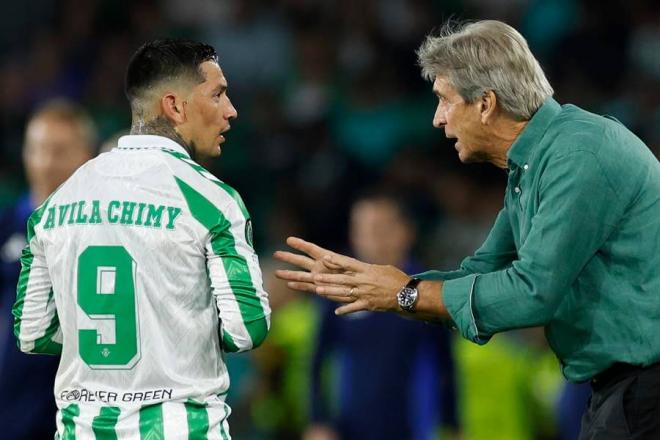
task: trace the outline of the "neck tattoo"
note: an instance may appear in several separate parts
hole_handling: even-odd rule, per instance
[[[181,145],[188,153],[192,159],[195,159],[195,152],[196,150],[194,142],[186,142],[176,131],[170,122],[164,116],[159,116],[146,122],[141,118],[134,119],[131,129],[130,134],[135,135],[156,135],[168,138]]]

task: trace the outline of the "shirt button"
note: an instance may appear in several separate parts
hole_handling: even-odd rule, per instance
[[[524,170],[528,170],[529,166],[528,164],[524,164],[523,168]]]
[[[516,194],[520,194],[521,190],[519,187],[515,187],[514,190],[514,191]]]

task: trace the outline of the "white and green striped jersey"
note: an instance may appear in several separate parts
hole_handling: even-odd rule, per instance
[[[230,384],[223,353],[254,349],[264,340],[269,328],[270,311],[257,256],[252,246],[250,217],[238,193],[193,161],[179,144],[160,136],[126,136],[120,139],[118,147],[86,163],[33,213],[28,222],[28,242],[21,259],[22,266],[14,309],[15,333],[22,352],[62,354],[54,391],[58,407],[57,428],[59,438],[176,439],[227,438],[228,407],[223,400]]]

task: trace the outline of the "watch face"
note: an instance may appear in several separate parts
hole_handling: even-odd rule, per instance
[[[416,290],[411,288],[405,287],[400,291],[398,301],[399,299],[399,304],[402,308],[406,308],[412,306],[416,300],[417,292]]]

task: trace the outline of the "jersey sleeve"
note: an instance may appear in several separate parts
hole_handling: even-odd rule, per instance
[[[19,349],[25,353],[61,354],[62,346],[62,335],[52,288],[52,284],[47,266],[43,247],[35,230],[41,219],[47,203],[45,203],[32,214],[28,221],[27,244],[21,255],[21,270],[17,287],[17,296],[12,312],[14,319],[14,334],[17,339]]]
[[[220,222],[211,232],[207,246],[207,266],[213,294],[217,305],[220,321],[220,333],[222,346],[225,351],[234,352],[249,350],[258,347],[264,340],[270,327],[270,313],[267,294],[263,288],[262,276],[257,255],[249,242],[251,226],[249,217],[245,216],[238,210],[227,207],[225,221]]]
[[[217,308],[220,322],[220,339],[223,350],[229,352],[245,351],[258,347],[264,340],[270,327],[270,311],[267,294],[263,288],[262,276],[257,256],[251,244],[251,219],[239,194],[232,188],[216,179],[210,179],[215,185],[214,192],[204,195],[180,178],[175,178],[193,217],[199,221],[208,232],[204,244],[208,277]]]

